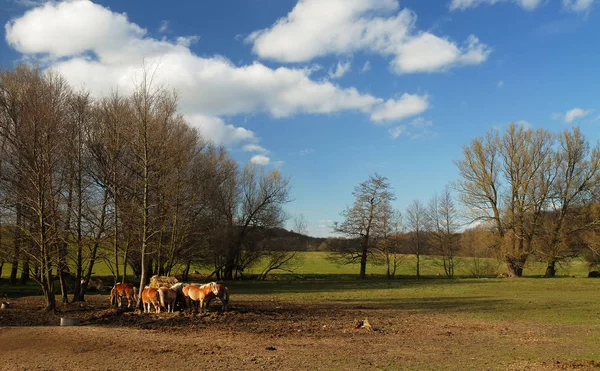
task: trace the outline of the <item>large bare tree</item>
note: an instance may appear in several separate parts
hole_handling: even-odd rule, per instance
[[[395,198],[387,178],[376,173],[369,176],[369,179],[356,186],[353,192],[354,200],[353,204],[340,213],[344,220],[340,223],[334,223],[334,231],[349,238],[360,240],[360,247],[357,251],[353,248],[354,244],[340,244],[349,250],[337,251],[345,258],[347,262],[360,262],[360,279],[366,279],[366,268],[368,257],[375,247],[374,238],[383,235],[386,229],[386,221],[392,208],[391,203]]]
[[[577,207],[577,201],[586,199],[596,175],[597,160],[588,158],[594,153],[586,150],[581,135],[576,128],[572,134],[563,134],[558,141],[560,149],[556,149],[556,136],[543,129],[534,130],[512,124],[502,135],[497,131],[491,131],[483,138],[477,138],[463,148],[463,158],[456,162],[460,176],[457,186],[462,201],[470,212],[472,221],[482,221],[492,226],[499,238],[497,247],[501,252],[510,276],[520,276],[529,257],[540,252],[540,236],[550,236],[546,246],[553,246],[547,251],[558,248],[562,244],[566,217]],[[550,276],[557,253],[549,261]],[[548,231],[548,222],[552,225]]]
[[[459,227],[458,212],[455,206],[449,187],[447,185],[441,195],[434,195],[430,200],[427,212],[430,245],[433,251],[441,258],[444,271],[447,277],[453,278],[455,270],[455,258],[460,247],[458,231]]]

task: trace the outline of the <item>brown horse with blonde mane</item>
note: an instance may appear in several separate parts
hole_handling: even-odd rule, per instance
[[[144,308],[144,313],[150,313],[150,306],[152,305],[154,308],[156,313],[160,313],[160,304],[159,291],[157,288],[153,288],[146,286],[142,292],[141,296]]]
[[[189,285],[184,288],[187,293],[188,298],[196,304],[196,308],[200,307],[200,313],[204,312],[205,304],[207,298],[211,293],[218,296],[218,288],[216,282],[212,282],[199,286],[193,285]]]
[[[229,300],[229,295],[227,287],[221,284],[217,284],[218,294],[216,295],[212,292],[210,292],[206,299],[207,301],[206,305],[207,309],[208,309],[210,302],[215,299],[219,299],[222,305],[222,311],[226,311],[228,310]]]
[[[110,301],[111,305],[118,304],[118,307],[121,307],[122,303],[122,298],[126,297],[128,301],[128,308],[133,305],[135,305],[137,290],[133,284],[123,283],[118,283],[112,288],[110,296]]]

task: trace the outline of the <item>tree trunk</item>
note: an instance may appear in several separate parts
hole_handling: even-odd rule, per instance
[[[9,281],[9,282],[11,285],[15,285],[17,281],[18,267],[19,260],[17,259],[13,259]]]
[[[509,257],[505,258],[507,266],[508,274],[509,277],[522,277],[523,269],[524,266],[527,259],[527,256],[522,256],[518,258],[513,258]]]
[[[30,279],[30,269],[29,260],[27,259],[23,261],[23,262],[20,281],[21,279],[21,284],[26,284]]]
[[[182,280],[184,281],[188,281],[189,271],[190,271],[191,263],[189,260],[186,264],[186,266],[182,274]]]
[[[21,231],[22,215],[21,208],[20,204],[17,204],[16,211],[16,226],[14,234],[14,242],[13,240],[14,247],[13,258],[10,277],[9,281],[11,285],[15,285],[17,282],[17,274],[18,270],[19,258],[21,247]]]
[[[224,269],[223,280],[233,280],[234,278],[233,274],[236,268],[235,260],[238,254],[239,249],[241,248],[238,243],[235,243],[229,250],[227,255],[225,264]]]
[[[554,278],[556,275],[556,260],[551,260],[553,261],[548,262],[546,270],[544,277],[549,278]]]
[[[126,281],[127,276],[128,252],[129,243],[127,243],[126,242],[125,247],[123,254],[123,271],[122,282],[125,283]]]
[[[360,279],[362,280],[366,279],[366,266],[367,262],[368,246],[368,239],[367,241],[362,248],[362,252],[360,264]]]

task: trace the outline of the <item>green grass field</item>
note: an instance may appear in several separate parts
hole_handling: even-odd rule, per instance
[[[292,272],[273,271],[270,275],[271,278],[290,278],[294,277],[301,278],[340,278],[344,276],[351,277],[359,274],[359,264],[340,265],[328,259],[331,253],[323,252],[297,252],[297,259]],[[425,277],[444,277],[444,270],[438,258],[430,256],[421,256],[421,275]],[[558,276],[573,275],[577,277],[587,277],[588,269],[584,261],[574,260],[558,267]],[[415,276],[416,268],[416,261],[414,256],[406,256],[399,265],[397,276],[403,278]],[[464,278],[473,276],[472,270],[472,259],[459,257],[456,261],[456,267],[455,276]],[[541,263],[530,262],[524,271],[524,277],[541,277],[545,271],[545,265]],[[384,276],[386,272],[385,265],[367,264],[367,274],[371,276]],[[111,276],[112,274],[108,267],[103,261],[96,263],[94,271],[95,276]],[[263,269],[264,264],[259,263],[244,272],[247,275],[259,274]],[[492,266],[497,266],[495,275],[505,271],[505,265],[494,260],[489,260]],[[1,278],[8,278],[10,274],[11,264],[5,263]],[[210,270],[194,267],[203,274],[208,274]]]
[[[385,319],[384,313],[401,318],[421,318],[434,321],[441,316],[462,330],[469,329],[473,334],[493,341],[493,346],[469,344],[486,356],[477,364],[494,364],[519,359],[535,361],[559,360],[598,360],[600,356],[600,279],[583,278],[587,275],[587,267],[582,261],[576,261],[560,268],[558,279],[540,279],[545,267],[541,264],[531,264],[523,278],[515,279],[467,277],[469,270],[468,259],[462,259],[457,269],[457,278],[452,280],[436,276],[436,272],[443,272],[432,257],[424,258],[422,269],[424,279],[414,279],[414,261],[408,258],[401,265],[398,279],[386,280],[384,266],[368,266],[369,279],[362,281],[357,279],[358,265],[340,266],[327,259],[327,254],[320,252],[299,253],[301,262],[293,274],[275,274],[266,281],[247,280],[227,282],[233,303],[243,306],[253,302],[274,303],[306,304],[319,308],[323,307],[352,312],[373,313],[368,317],[382,324]],[[10,286],[4,281],[0,286],[0,291],[12,297],[39,295],[39,288],[33,283],[26,286]],[[518,329],[524,333],[510,337],[536,343],[525,343],[521,349],[503,342],[497,328],[509,330]],[[435,358],[414,367],[421,369],[435,369],[440,367]],[[457,358],[468,365],[470,353],[466,351]],[[96,275],[110,275],[108,269],[99,266]],[[250,273],[258,272],[261,267],[255,267]],[[436,334],[429,346],[435,346]],[[478,325],[485,329],[478,335]],[[10,270],[4,269],[4,279]],[[498,269],[503,272],[504,266],[500,265]]]

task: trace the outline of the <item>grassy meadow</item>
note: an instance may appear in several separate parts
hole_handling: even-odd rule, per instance
[[[359,264],[339,264],[331,259],[331,254],[327,252],[298,252],[294,263],[291,272],[273,271],[269,274],[269,279],[290,279],[299,278],[329,279],[352,278],[359,275]],[[421,275],[425,278],[439,277],[444,278],[444,269],[439,258],[434,256],[421,256]],[[558,266],[557,276],[564,276],[587,277],[588,268],[585,262],[581,260],[574,260]],[[416,273],[416,260],[414,256],[406,255],[399,264],[396,274],[397,278],[407,278],[414,277]],[[456,257],[455,277],[464,278],[474,277],[473,258],[463,257]],[[529,262],[524,272],[524,277],[539,277],[543,275],[546,267],[543,263],[535,262]],[[385,265],[368,263],[366,274],[374,278],[385,276],[386,271]],[[95,263],[94,276],[107,277],[112,276],[111,269],[102,261]],[[485,259],[493,269],[489,274],[483,276],[493,277],[505,271],[504,264],[492,259]],[[258,274],[264,269],[265,262],[259,262],[244,272],[248,276]],[[5,279],[9,277],[11,268],[10,263],[5,263],[2,272],[1,278]],[[191,270],[196,270],[205,275],[211,272],[207,269],[193,266]],[[180,270],[176,270],[175,274],[179,274]]]
[[[424,257],[422,264],[423,279],[414,279],[414,261],[409,257],[401,264],[397,279],[385,280],[385,268],[381,266],[368,266],[369,279],[362,281],[357,279],[358,265],[340,265],[333,263],[324,252],[299,253],[299,260],[294,273],[275,273],[265,281],[247,280],[228,282],[234,309],[246,314],[257,302],[277,309],[291,305],[307,308],[307,312],[325,310],[348,316],[368,317],[374,327],[382,326],[383,330],[417,326],[420,320],[429,332],[414,341],[426,342],[418,346],[437,347],[442,332],[450,326],[450,332],[464,340],[453,346],[454,355],[439,359],[433,358],[411,364],[410,369],[443,369],[456,360],[477,369],[476,365],[512,364],[520,359],[535,363],[559,360],[600,360],[600,279],[586,279],[587,267],[582,261],[575,261],[561,267],[556,279],[543,279],[544,264],[531,264],[521,279],[493,278],[474,278],[469,275],[469,259],[459,259],[456,279],[444,279],[443,270],[434,257]],[[10,286],[5,282],[9,269],[5,267],[0,292],[14,298],[40,294],[36,284]],[[110,275],[108,268],[99,264],[96,275]],[[247,274],[258,273],[262,267],[257,265]],[[468,359],[474,356],[479,358],[474,364]],[[505,267],[499,264],[498,269],[501,273]],[[281,326],[296,326],[287,322]],[[514,341],[520,342],[521,346],[515,345]]]

